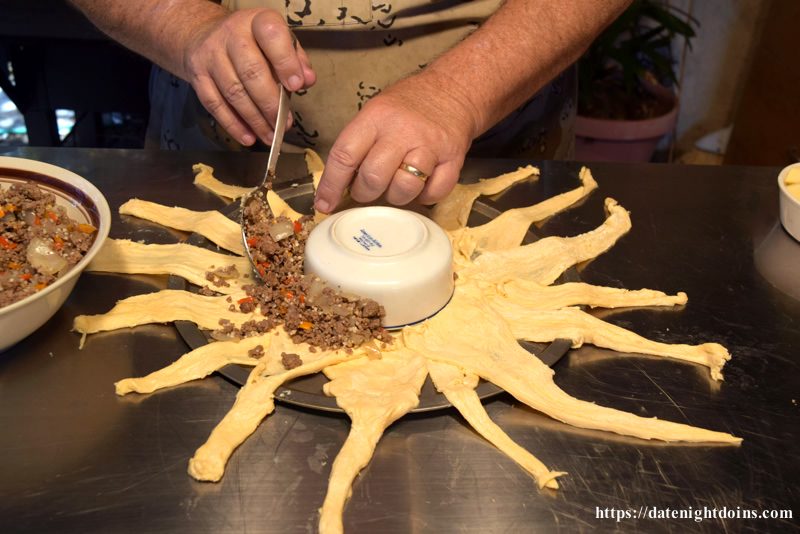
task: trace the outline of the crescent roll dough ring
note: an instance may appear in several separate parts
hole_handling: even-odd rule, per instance
[[[568,268],[576,264],[596,257],[610,248],[623,235],[631,228],[629,213],[612,199],[606,199],[607,219],[599,228],[572,238],[547,237],[530,244],[505,250],[487,252],[477,257],[472,264],[459,273],[459,276],[474,277],[482,281],[500,283],[516,278],[534,281],[544,285],[550,285]]]
[[[574,282],[550,286],[545,286],[529,280],[514,279],[500,285],[496,290],[496,296],[523,306],[530,310],[552,310],[571,306],[584,305],[591,307],[613,308],[637,306],[673,306],[686,304],[688,299],[686,293],[680,292],[675,295],[668,295],[662,292],[648,289],[632,290],[591,285],[586,283]]]
[[[225,285],[216,285],[212,288],[217,292],[227,294],[243,293],[242,286],[254,282],[250,276],[251,266],[246,258],[222,254],[188,244],[144,244],[128,240],[108,239],[88,267],[88,271],[130,274],[171,274],[182,277],[190,283],[200,286],[209,284],[206,273],[213,270],[233,265],[239,275],[235,278],[225,279]]]
[[[280,197],[273,191],[269,190],[266,196],[267,201],[272,212],[275,217],[284,216],[293,221],[296,221],[302,217],[302,215],[294,210]]]
[[[283,328],[238,341],[218,341],[185,354],[171,364],[144,377],[123,379],[116,384],[117,394],[147,393],[204,377],[231,363],[254,367],[231,408],[189,462],[189,474],[198,480],[219,481],[233,452],[274,409],[275,390],[292,378],[323,371],[330,380],[323,388],[351,418],[351,430],[332,466],[328,490],[321,509],[319,528],[323,534],[343,532],[342,513],[356,477],[371,458],[387,426],[417,406],[421,387],[427,375],[477,432],[533,476],[540,488],[558,489],[556,478],[566,473],[554,471],[512,440],[488,415],[474,390],[479,377],[498,385],[525,404],[566,424],[646,439],[738,445],[742,440],[728,433],[637,415],[579,400],[559,388],[553,380],[554,371],[521,347],[518,340],[546,342],[557,338],[570,338],[574,347],[589,343],[623,352],[655,355],[710,368],[712,379],[722,380],[721,370],[731,355],[717,343],[694,345],[659,343],[590,315],[573,306],[613,308],[631,306],[680,306],[687,302],[686,293],[668,294],[650,289],[630,290],[579,283],[552,284],[570,267],[604,253],[632,228],[629,213],[612,199],[605,199],[607,218],[598,228],[574,237],[547,237],[520,247],[528,227],[585,199],[598,186],[588,169],[581,169],[578,187],[531,206],[509,210],[487,224],[473,228],[465,227],[473,204],[479,196],[497,194],[523,180],[538,178],[538,170],[531,166],[474,184],[460,185],[433,210],[433,219],[448,231],[454,247],[455,292],[449,304],[433,318],[399,332],[390,346],[365,345],[352,351],[321,351],[304,344],[295,344]],[[260,316],[230,307],[244,293],[242,286],[252,282],[248,260],[187,245],[150,245],[110,239],[90,266],[90,270],[123,273],[174,274],[219,293],[216,297],[169,290],[123,299],[105,314],[76,317],[74,329],[85,334],[155,322],[189,320],[203,328],[216,329],[222,319],[236,326]],[[142,201],[131,201],[121,210],[178,229],[197,232],[231,251],[241,251],[240,226],[219,214],[164,207]],[[209,166],[195,165],[195,184],[227,198],[236,198],[248,190],[218,182]],[[295,220],[301,216],[273,191],[267,197],[273,213]],[[322,159],[310,150],[305,154],[315,190],[324,170]],[[230,277],[209,286],[206,274],[222,267]],[[290,365],[283,355],[293,355]]]
[[[195,174],[194,183],[195,185],[216,195],[227,201],[235,200],[245,195],[253,190],[253,187],[244,187],[226,184],[218,180],[213,174],[214,168],[199,162],[192,167]]]
[[[363,351],[353,351],[349,354],[343,350],[324,354],[314,361],[281,373],[267,376],[263,375],[265,367],[258,365],[251,372],[247,382],[240,390],[231,409],[214,429],[205,444],[200,447],[190,461],[188,471],[191,476],[200,481],[218,481],[222,476],[227,462],[233,452],[249,435],[253,433],[262,420],[274,411],[274,391],[285,382],[301,376],[316,373],[327,367],[345,361],[364,357]]]
[[[244,255],[244,248],[242,240],[240,225],[217,211],[210,211],[198,212],[179,207],[169,207],[139,199],[131,199],[122,205],[119,210],[120,214],[134,216],[172,228],[183,231],[196,233],[205,237],[222,248],[240,255]]]
[[[122,396],[132,392],[143,394],[205,377],[228,364],[237,364],[249,366],[254,366],[260,361],[247,355],[249,351],[259,346],[269,346],[272,336],[268,334],[260,336],[246,338],[240,341],[225,341],[213,343],[200,347],[186,354],[168,366],[140,378],[127,378],[115,383],[116,394]]]
[[[497,425],[490,419],[474,390],[478,383],[479,377],[471,373],[466,374],[456,366],[438,361],[429,360],[427,364],[431,378],[438,391],[442,392],[467,421],[478,433],[503,452],[534,477],[540,489],[546,487],[550,489],[559,489],[556,478],[568,473],[550,471],[541,461],[516,443]]]
[[[600,320],[576,308],[566,308],[558,310],[529,310],[509,300],[504,299],[493,306],[494,310],[501,315],[510,326],[515,338],[536,342],[548,342],[557,339],[571,339],[573,348],[580,347],[585,343],[626,353],[635,353],[666,357],[703,365],[709,368],[712,378],[716,380],[723,380],[721,369],[730,358],[728,351],[717,343],[706,343],[699,345],[669,344],[652,341],[625,329]]]
[[[166,323],[180,320],[194,322],[198,327],[210,330],[219,328],[220,319],[228,320],[239,328],[244,321],[260,318],[259,314],[255,312],[247,314],[237,311],[229,311],[228,296],[206,296],[179,290],[163,290],[153,293],[133,296],[119,301],[111,310],[103,314],[76,316],[73,325],[73,330],[85,334],[89,334],[156,323]]]
[[[320,514],[319,534],[337,534],[343,532],[342,517],[343,508],[350,495],[352,483],[358,474],[368,463],[382,434],[389,425],[417,406],[419,401],[419,393],[427,374],[425,358],[421,355],[405,348],[385,353],[381,359],[367,359],[327,368],[324,373],[332,380],[324,386],[325,393],[336,397],[337,403],[351,417],[351,431],[333,464],[327,492]]]
[[[483,225],[475,227],[466,227],[452,232],[454,247],[464,257],[471,258],[475,251],[490,251],[503,250],[518,246],[523,240],[528,229],[534,222],[538,222],[566,209],[587,196],[598,187],[588,168],[583,167],[579,175],[582,185],[572,190],[553,197],[528,207],[507,210],[491,221]]]
[[[726,433],[712,431],[672,422],[644,418],[622,411],[603,407],[571,397],[554,384],[552,370],[520,346],[515,335],[503,320],[496,320],[480,298],[462,291],[455,294],[450,304],[438,314],[421,325],[408,328],[404,331],[404,340],[409,347],[424,354],[430,359],[450,364],[475,374],[501,387],[526,405],[576,427],[603,430],[645,439],[671,441],[741,443],[741,439]],[[459,336],[450,336],[456,325],[468,324],[471,328],[459,330]]]
[[[497,177],[489,179],[481,179],[478,183],[468,184],[456,184],[452,192],[432,209],[431,218],[445,230],[450,231],[466,226],[473,204],[478,197],[484,195],[492,195],[502,192],[518,182],[528,179],[537,179],[540,171],[535,167],[529,165]]]

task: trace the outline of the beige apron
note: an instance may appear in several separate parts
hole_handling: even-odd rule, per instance
[[[367,101],[393,82],[422,68],[433,59],[462,40],[499,7],[500,0],[223,0],[222,4],[231,10],[261,7],[270,7],[281,12],[307,52],[317,75],[315,86],[292,95],[291,106],[297,123],[286,135],[286,142],[299,147],[310,147],[325,155],[341,130]],[[574,117],[574,72],[570,70],[504,121],[474,142],[474,154],[512,157],[563,158],[569,155],[572,145],[572,121]],[[149,145],[157,144],[163,148],[202,149],[214,148],[243,149],[230,138],[204,109],[188,85],[157,68],[151,81],[151,117]]]

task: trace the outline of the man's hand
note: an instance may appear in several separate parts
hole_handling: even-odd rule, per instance
[[[632,0],[505,0],[495,13],[472,34],[432,62],[420,73],[390,86],[370,101],[341,133],[329,153],[326,169],[317,190],[316,209],[327,213],[336,207],[345,188],[352,182],[351,195],[357,201],[371,201],[385,191],[387,202],[402,205],[416,197],[422,202],[433,203],[447,195],[454,186],[471,140],[481,134],[535,94],[541,87],[578,58],[599,32],[621,12]],[[398,168],[405,163],[431,176],[426,183],[412,173]]]
[[[395,205],[405,205],[416,198],[423,203],[435,203],[448,194],[456,182],[475,131],[473,112],[466,99],[455,98],[453,94],[441,90],[442,85],[426,72],[404,79],[375,96],[342,131],[331,149],[317,192],[315,206],[319,211],[329,212],[336,207],[345,189],[351,185],[350,194],[355,201],[369,202],[384,194],[387,201]],[[411,166],[411,171],[399,168],[404,164]],[[413,173],[415,169],[428,176],[418,176]]]
[[[96,25],[113,38],[179,77],[191,83],[204,106],[233,137],[244,145],[252,145],[258,138],[267,143],[271,142],[273,127],[276,119],[279,93],[277,83],[281,83],[291,92],[314,85],[316,78],[304,49],[294,39],[282,14],[272,9],[254,9],[232,12],[217,3],[207,0],[85,0],[69,0]]]
[[[243,145],[252,145],[258,137],[267,144],[271,143],[277,112],[279,93],[278,83],[282,83],[287,90],[294,91],[310,87],[317,80],[305,51],[294,39],[282,15],[272,9],[251,9],[234,12],[206,24],[190,41],[184,52],[182,77],[192,84],[201,103],[229,133]]]

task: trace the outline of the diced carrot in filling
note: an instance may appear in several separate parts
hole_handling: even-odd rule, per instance
[[[0,191],[0,267],[10,270],[0,277],[0,308],[18,301],[49,286],[82,259],[94,241],[97,230],[93,225],[79,223],[69,218],[61,207],[57,206],[55,195],[31,183],[19,183]]]

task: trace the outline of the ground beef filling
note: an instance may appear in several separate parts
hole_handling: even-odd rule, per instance
[[[298,354],[282,352],[281,355],[282,363],[285,369],[289,370],[293,369],[302,365],[302,360]]]
[[[263,282],[244,286],[247,296],[230,305],[230,309],[248,313],[259,312],[265,319],[246,321],[238,329],[228,321],[220,321],[220,328],[211,334],[217,339],[228,339],[260,334],[282,324],[295,342],[304,342],[323,349],[354,348],[374,339],[389,343],[390,337],[382,325],[385,310],[373,300],[339,292],[328,286],[316,276],[303,274],[303,265],[305,243],[314,225],[312,218],[307,215],[294,222],[284,216],[273,217],[265,199],[257,198],[244,207],[244,226],[248,245],[259,275]],[[218,278],[226,271],[219,269],[208,275],[209,282]]]
[[[94,226],[78,223],[68,217],[63,207],[56,205],[54,195],[41,189],[33,184],[15,184],[7,189],[0,189],[0,308],[20,300],[47,287],[80,261],[94,241],[96,230]]]

